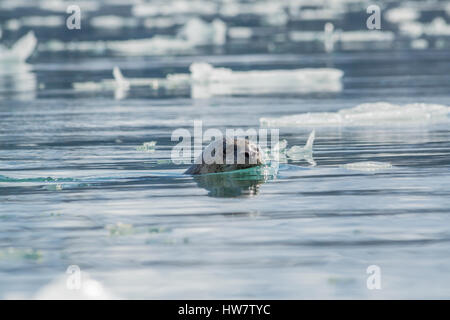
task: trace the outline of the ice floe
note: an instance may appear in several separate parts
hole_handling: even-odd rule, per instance
[[[72,84],[75,90],[84,91],[116,90],[116,98],[126,96],[126,91],[134,87],[142,87],[152,91],[162,89],[173,95],[190,93],[192,98],[208,98],[214,96],[239,94],[246,95],[274,93],[300,93],[323,92],[337,92],[342,90],[341,79],[343,75],[342,70],[325,68],[311,69],[255,71],[235,71],[225,68],[215,68],[207,63],[193,63],[190,67],[191,74],[170,74],[163,78],[129,78],[124,76],[118,66],[113,69],[114,80],[106,79],[99,82],[85,82]]]
[[[397,23],[416,20],[419,18],[420,14],[416,8],[408,7],[396,7],[398,8],[393,8],[388,10],[384,15],[384,16],[389,22],[393,23]]]
[[[177,36],[184,38],[192,45],[208,45],[212,44],[217,45],[221,45],[225,44],[226,40],[226,35],[227,29],[226,24],[222,21],[218,19],[214,20],[209,24],[198,18],[193,18],[186,23],[181,30]]]
[[[352,49],[359,49],[364,48],[369,45],[378,46],[389,46],[395,39],[395,34],[390,31],[367,30],[359,31],[349,31],[335,30],[334,25],[330,23],[326,23],[323,31],[293,31],[289,32],[289,37],[292,42],[309,42],[318,41],[324,43],[324,47],[327,52],[332,51],[335,43],[339,44],[341,49],[345,50]]]
[[[400,125],[406,123],[420,123],[446,121],[449,120],[450,107],[442,105],[421,103],[408,104],[404,105],[397,105],[383,102],[371,103],[362,104],[350,109],[344,109],[334,112],[306,113],[275,118],[260,118],[260,124],[263,126],[273,127],[296,126],[342,126],[375,125],[391,124]]]
[[[300,93],[323,92],[338,92],[342,90],[342,85],[341,80],[343,73],[341,70],[329,68],[319,68],[315,69],[311,68],[288,70],[243,71],[236,71],[226,68],[215,68],[211,65],[207,63],[195,63],[190,66],[192,86],[191,96],[194,98],[204,98],[221,95],[237,95],[241,94],[245,95],[275,93]]]
[[[413,37],[419,37],[423,35],[428,36],[450,36],[450,24],[447,24],[446,20],[442,17],[438,17],[429,23],[423,23],[415,21],[410,21],[399,24],[399,29],[401,33]]]
[[[113,29],[130,28],[138,26],[138,22],[136,19],[123,17],[114,15],[104,15],[100,16],[96,16],[90,19],[90,25],[95,28],[102,29]]]
[[[252,29],[247,27],[232,27],[228,29],[228,36],[233,39],[248,39],[252,37],[253,33]]]
[[[32,30],[15,42],[11,48],[8,48],[0,45],[0,62],[24,62],[33,52],[37,44],[37,40]]]
[[[210,23],[208,23],[198,18],[192,18],[186,22],[176,36],[159,35],[149,38],[107,41],[90,41],[64,42],[57,40],[53,40],[46,43],[40,48],[44,51],[87,51],[100,52],[109,51],[123,55],[136,56],[168,54],[182,54],[191,53],[198,46],[212,45],[213,46],[220,46],[225,44],[227,31],[226,24],[217,18]],[[104,17],[99,21],[94,19],[93,22],[97,27],[104,23],[108,25],[116,18],[110,17]],[[129,22],[121,21],[120,27],[126,26]]]
[[[73,83],[73,88],[77,91],[114,91],[115,99],[122,99],[126,97],[130,89],[139,87],[151,91],[157,91],[161,89],[165,91],[169,95],[176,96],[189,94],[190,88],[190,74],[170,74],[163,78],[129,78],[124,76],[118,66],[114,67],[112,72],[114,79],[105,79],[98,82],[77,82]]]
[[[388,162],[362,161],[364,162],[358,162],[341,165],[340,167],[345,169],[359,171],[364,171],[369,172],[383,170],[391,169],[392,168],[392,164]]]
[[[164,1],[157,1],[142,3],[137,4],[132,7],[132,14],[137,17],[146,17],[165,16],[188,15],[213,15],[217,13],[217,5],[214,1],[188,0],[179,0],[170,2]]]

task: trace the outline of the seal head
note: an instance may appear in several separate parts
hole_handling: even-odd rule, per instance
[[[195,162],[185,173],[195,175],[202,174],[226,172],[244,169],[259,166],[265,163],[264,155],[258,145],[244,138],[223,138],[212,142],[204,149],[202,153]]]

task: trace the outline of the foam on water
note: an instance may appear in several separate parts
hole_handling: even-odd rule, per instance
[[[449,120],[450,107],[442,105],[421,103],[417,103],[404,105],[398,105],[382,102],[376,103],[365,103],[349,109],[344,109],[334,112],[306,113],[277,118],[260,118],[260,124],[263,126],[273,127],[280,126],[343,126],[374,125],[393,124],[398,125],[412,123],[440,122]]]

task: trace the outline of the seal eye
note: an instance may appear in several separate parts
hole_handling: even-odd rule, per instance
[[[214,157],[216,153],[215,149],[213,149],[212,153],[211,151],[211,156]]]

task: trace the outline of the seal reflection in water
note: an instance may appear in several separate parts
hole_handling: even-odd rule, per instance
[[[221,197],[249,196],[257,194],[259,186],[267,180],[267,175],[262,167],[265,163],[264,154],[257,144],[243,138],[224,138],[221,140],[214,141],[207,146],[196,161],[185,173],[194,175],[194,179],[199,186],[208,190],[210,196]]]

